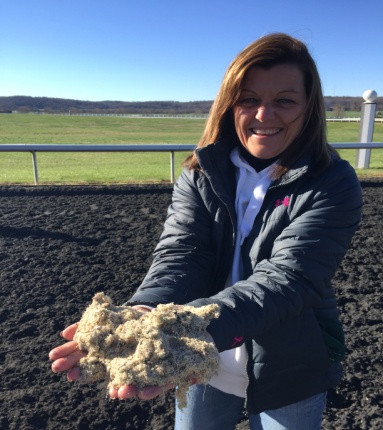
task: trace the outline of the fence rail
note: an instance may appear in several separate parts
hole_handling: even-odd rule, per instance
[[[32,155],[32,159],[35,185],[38,185],[38,177],[37,152],[170,152],[170,179],[173,184],[175,180],[174,169],[174,152],[187,152],[192,151],[196,148],[196,144],[138,144],[98,145],[76,144],[0,144],[0,152],[30,152]],[[348,142],[346,143],[330,143],[330,145],[336,149],[372,149],[383,148],[383,142],[365,143],[358,143]]]
[[[170,179],[173,184],[175,180],[174,167],[174,152],[186,152],[193,151],[197,145],[193,144],[117,144],[103,145],[75,144],[0,144],[0,152],[29,152],[32,154],[32,158],[35,186],[39,183],[38,177],[37,152],[170,152]]]

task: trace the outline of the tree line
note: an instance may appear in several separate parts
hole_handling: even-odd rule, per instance
[[[212,101],[198,101],[188,102],[166,101],[133,102],[111,101],[86,101],[67,99],[40,97],[16,96],[10,97],[0,97],[0,112],[15,112],[26,113],[30,112],[41,113],[69,113],[78,114],[82,113],[119,114],[205,114],[209,112]]]
[[[0,97],[0,113],[11,113],[15,112],[24,113],[52,113],[79,114],[83,113],[106,114],[168,114],[172,115],[195,114],[208,114],[213,101],[192,101],[188,102],[164,101],[131,102],[115,101],[85,101],[59,98],[16,96],[10,97]],[[324,96],[326,111],[334,112],[334,116],[341,117],[346,111],[360,111],[363,101],[363,97],[354,97],[348,96],[338,97]],[[377,111],[383,111],[383,97],[377,98]]]

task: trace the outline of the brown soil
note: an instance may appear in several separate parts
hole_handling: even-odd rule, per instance
[[[48,351],[62,342],[58,332],[78,319],[96,292],[105,291],[117,305],[124,303],[138,286],[150,264],[152,251],[159,237],[171,194],[170,186],[64,187],[0,187],[0,299],[0,367],[1,377],[0,400],[0,428],[14,430],[54,429],[93,430],[134,429],[168,430],[172,428],[174,411],[174,395],[170,392],[163,398],[146,402],[136,400],[112,401],[105,394],[105,387],[100,383],[89,384],[65,383],[65,376],[51,373]],[[383,181],[362,183],[365,198],[364,217],[361,227],[334,280],[346,333],[348,354],[343,382],[329,394],[323,430],[368,430],[381,429],[383,420],[383,324],[382,320],[383,298],[382,290],[383,276],[382,255],[383,249]],[[248,428],[245,415],[237,429]]]

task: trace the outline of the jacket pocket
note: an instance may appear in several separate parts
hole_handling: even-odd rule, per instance
[[[312,310],[309,309],[295,319],[285,322],[279,327],[264,334],[264,335],[253,340],[253,361],[255,373],[260,373],[254,377],[263,377],[267,375],[273,379],[277,378],[283,374],[290,372],[299,372],[303,370],[311,372],[322,372],[326,370],[330,363],[330,359],[326,345],[318,322]]]
[[[342,323],[338,319],[326,317],[321,315],[316,315],[317,320],[321,330],[324,341],[328,350],[329,356],[331,361],[340,362],[344,360],[346,355],[345,338]]]

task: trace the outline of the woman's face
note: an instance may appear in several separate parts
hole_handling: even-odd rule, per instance
[[[267,159],[275,157],[283,152],[292,142],[302,129],[305,118],[306,98],[303,74],[297,66],[290,64],[280,64],[267,69],[255,66],[249,69],[245,75],[239,100],[233,108],[235,127],[238,136],[243,146],[254,156],[261,159]]]

